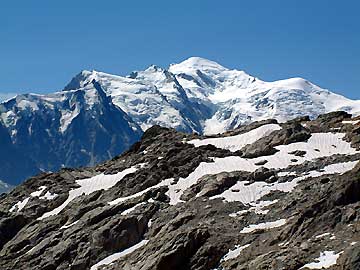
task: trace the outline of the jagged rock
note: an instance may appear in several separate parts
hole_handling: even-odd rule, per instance
[[[125,270],[176,269],[207,270],[214,269],[241,270],[250,269],[297,270],[309,263],[315,262],[324,251],[333,252],[338,258],[328,269],[333,270],[342,269],[351,270],[359,268],[360,218],[360,152],[355,150],[359,144],[352,138],[358,134],[357,126],[341,122],[349,116],[339,112],[315,119],[301,118],[281,124],[282,128],[271,133],[235,153],[210,144],[198,147],[186,141],[205,138],[196,134],[188,135],[169,129],[156,126],[145,132],[141,140],[122,155],[92,168],[63,169],[55,173],[44,173],[29,179],[9,193],[0,197],[0,269],[55,270],[87,270],[99,263],[97,270]],[[309,143],[315,131],[339,138],[330,144],[325,141],[305,149],[286,150],[295,142]],[[227,133],[225,137],[218,135],[211,138],[231,140],[233,136],[247,132],[262,125],[273,124],[273,120],[255,123]],[[286,159],[275,160],[274,153],[283,153]],[[131,167],[129,173],[119,176]],[[105,259],[112,263],[100,262]]]

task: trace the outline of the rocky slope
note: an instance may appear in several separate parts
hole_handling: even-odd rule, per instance
[[[0,199],[0,269],[43,269],[50,270],[71,269],[75,270],[148,269],[170,270],[177,269],[207,270],[214,269],[238,270],[243,269],[281,269],[285,270],[310,269],[360,269],[360,118],[353,118],[345,112],[337,112],[319,116],[314,120],[304,117],[279,124],[276,120],[265,120],[246,125],[227,133],[210,137],[181,133],[174,130],[155,126],[145,132],[140,142],[136,143],[124,154],[95,167],[78,169],[63,169],[57,173],[44,173],[28,180]]]
[[[215,62],[197,57],[192,57],[180,63],[171,65],[167,70],[153,65],[143,71],[136,71],[125,77],[94,71],[83,71],[73,78],[62,92],[44,95],[28,94],[18,96],[0,104],[0,120],[7,129],[14,146],[39,169],[46,171],[55,171],[63,167],[92,166],[121,153],[140,137],[144,131],[154,125],[169,127],[187,133],[196,132],[200,134],[214,134],[237,128],[241,125],[265,119],[273,118],[282,122],[303,115],[308,115],[313,118],[323,113],[338,110],[342,110],[355,114],[360,114],[360,101],[351,100],[323,89],[301,78],[295,78],[272,82],[265,82],[242,71],[228,69]],[[14,185],[29,175],[24,171],[21,179],[3,178]],[[0,171],[6,169],[0,164]]]

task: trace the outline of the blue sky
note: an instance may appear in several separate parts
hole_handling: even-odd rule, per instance
[[[37,92],[41,93],[59,90],[76,74],[83,69],[93,69],[123,75],[146,67],[151,64],[167,67],[170,63],[179,62],[191,56],[199,56],[216,61],[227,67],[241,69],[264,80],[274,80],[292,77],[303,77],[319,85],[352,98],[360,99],[360,21],[359,17],[360,1],[298,0],[246,0],[225,0],[221,1],[201,0],[164,1],[160,0],[117,1],[113,0],[97,1],[72,0],[52,1],[47,0],[27,1],[2,1],[0,9],[0,92]]]

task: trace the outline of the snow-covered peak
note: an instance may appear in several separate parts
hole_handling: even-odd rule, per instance
[[[79,73],[65,86],[64,91],[73,90],[84,87],[90,83],[94,80],[97,81],[99,77],[100,72],[93,70],[91,71],[87,70],[83,70]]]
[[[156,124],[169,127],[188,132],[193,131],[201,133],[216,133],[225,131],[253,121],[271,118],[275,118],[281,121],[303,115],[309,115],[315,117],[320,114],[336,110],[342,110],[355,114],[360,114],[360,101],[351,100],[322,88],[302,78],[293,78],[269,82],[263,81],[240,70],[227,68],[213,61],[199,57],[191,57],[177,64],[171,64],[168,70],[153,64],[143,71],[134,71],[127,77],[105,73],[94,70],[90,71],[84,70],[75,76],[67,86],[62,93],[81,89],[84,93],[83,98],[89,107],[101,102],[107,96],[144,130]],[[19,109],[31,112],[36,110],[39,105],[32,96],[19,96],[17,100]],[[41,98],[48,104],[52,105],[53,101],[57,100],[61,101],[62,94],[55,94]],[[4,112],[3,116],[9,122],[15,112]],[[102,92],[102,97],[99,98],[95,83]]]
[[[161,72],[165,70],[161,67],[153,64],[154,65],[150,65],[145,71],[146,72],[150,72],[148,73],[155,72],[159,72],[159,71]]]
[[[175,74],[188,73],[192,73],[197,70],[204,72],[214,73],[218,73],[223,71],[228,70],[228,69],[217,63],[213,61],[204,58],[198,57],[191,57],[178,64],[171,64],[169,68],[169,71]]]
[[[132,78],[142,82],[150,84],[154,86],[157,86],[158,84],[162,84],[166,81],[172,81],[174,80],[174,76],[168,71],[160,67],[155,65],[152,65],[143,71],[136,71],[131,74],[135,74],[135,76],[132,76]]]
[[[293,77],[295,78],[291,78],[282,80],[278,80],[273,82],[269,82],[269,85],[270,83],[272,87],[280,87],[284,89],[294,89],[313,90],[319,90],[323,91],[325,90],[316,85],[303,78],[299,77]]]

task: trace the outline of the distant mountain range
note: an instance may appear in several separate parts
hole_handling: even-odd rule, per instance
[[[120,154],[141,138],[143,132],[153,125],[169,127],[188,133],[213,134],[230,130],[251,122],[275,117],[279,122],[308,114],[312,118],[327,112],[341,110],[356,115],[360,114],[360,101],[351,100],[321,88],[302,78],[294,78],[272,82],[265,82],[242,71],[228,69],[215,62],[197,57],[192,57],[180,63],[171,65],[167,70],[153,65],[143,71],[136,71],[125,77],[94,71],[83,71],[74,77],[62,91],[45,95],[31,94],[22,94],[0,103],[1,143],[8,145],[0,148],[1,158],[6,161],[0,163],[0,179],[12,184],[18,184],[26,178],[41,171],[56,171],[63,167],[91,166]]]

